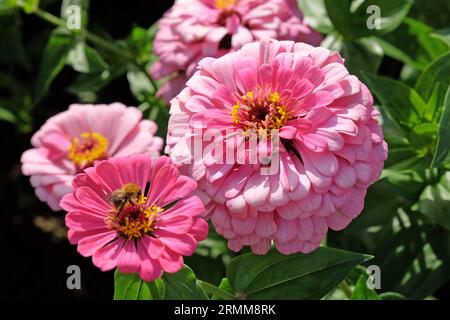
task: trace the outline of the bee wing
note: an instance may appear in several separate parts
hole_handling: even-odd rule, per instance
[[[123,192],[119,191],[115,191],[111,193],[106,196],[106,201],[111,202],[109,203],[114,203],[112,202],[117,201],[117,199],[123,197]]]

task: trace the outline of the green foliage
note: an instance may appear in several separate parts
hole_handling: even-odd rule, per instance
[[[50,36],[44,51],[38,78],[36,82],[35,96],[38,101],[44,96],[49,89],[52,82],[61,71],[66,63],[66,60],[74,44],[72,35],[60,29],[56,29]]]
[[[439,133],[437,141],[437,145],[433,160],[433,165],[438,166],[444,162],[448,159],[448,153],[450,149],[450,142],[448,138],[450,135],[450,87],[449,85],[447,92],[444,102],[441,118],[439,122]]]
[[[176,273],[172,274],[165,274],[163,277],[164,282],[166,285],[166,290],[165,299],[172,300],[184,300],[188,299],[193,300],[201,300],[208,299],[208,297],[200,284],[191,268],[185,265],[182,270]]]
[[[353,300],[381,300],[380,296],[376,293],[374,289],[369,288],[367,284],[367,278],[363,275],[361,275],[358,280],[356,284],[353,292],[351,298]]]
[[[114,283],[115,288],[114,295],[114,300],[161,300],[165,299],[170,300],[196,300],[209,299],[193,272],[187,265],[182,270],[173,274],[164,274],[164,276],[151,282],[146,282],[139,278],[138,274],[129,274],[121,273],[116,269]]]
[[[227,277],[237,296],[246,299],[320,299],[341,282],[354,267],[370,258],[370,256],[323,247],[309,254],[295,254],[287,256],[273,250],[264,256],[258,256],[250,253],[238,256],[230,262],[227,272]]]
[[[438,224],[442,227],[450,231],[450,172],[446,172],[436,184],[432,184],[427,186],[420,195],[418,201],[418,211],[419,211],[427,216],[434,222]]]
[[[377,37],[375,40],[382,48],[386,55],[399,60],[410,66],[419,70],[422,70],[428,66],[431,62],[449,49],[448,45],[442,40],[437,37],[433,36],[433,29],[427,25],[411,18],[406,18],[398,28],[393,32],[381,37]]]
[[[346,38],[350,40],[358,38],[383,34],[390,32],[400,25],[407,14],[413,2],[412,0],[394,0],[390,1],[378,0],[365,0],[361,1],[341,0],[325,0],[327,12],[336,30]],[[368,28],[368,18],[374,12],[370,9],[375,6],[378,7],[381,15],[380,28]]]
[[[423,100],[416,91],[399,81],[383,77],[365,74],[364,79],[369,87],[378,98],[388,114],[406,133],[423,122],[423,117],[427,107]]]
[[[141,279],[135,274],[129,274],[121,273],[116,270],[114,278],[115,291],[114,294],[114,300],[162,300],[165,295],[165,283],[160,278],[152,282],[146,282]]]

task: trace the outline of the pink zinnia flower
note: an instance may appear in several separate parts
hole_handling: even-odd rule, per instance
[[[23,174],[31,176],[31,183],[38,198],[49,205],[51,209],[55,211],[60,210],[59,202],[63,195],[72,190],[71,183],[73,177],[84,169],[93,165],[96,161],[118,156],[124,156],[142,153],[157,157],[162,147],[163,141],[160,137],[154,136],[158,127],[154,122],[147,120],[142,120],[142,113],[135,107],[127,107],[120,103],[114,103],[110,105],[86,105],[74,104],[70,106],[68,110],[51,117],[33,136],[31,142],[33,148],[24,152],[21,159]]]
[[[298,8],[295,0],[177,0],[174,5],[159,22],[159,29],[153,45],[154,52],[159,58],[159,62],[153,65],[151,73],[154,78],[159,79],[169,76],[170,80],[166,81],[157,94],[169,101],[183,89],[187,80],[195,71],[197,62],[205,57],[218,57],[240,48],[245,44],[267,37],[282,40],[289,40],[305,42],[317,46],[321,41],[321,35],[303,22],[303,16]]]
[[[62,208],[67,211],[66,224],[69,229],[68,238],[72,244],[78,244],[78,252],[85,257],[92,256],[93,263],[103,271],[111,270],[117,266],[120,272],[129,273],[138,273],[143,280],[151,281],[160,276],[163,271],[171,273],[179,271],[183,265],[183,256],[190,256],[197,247],[197,243],[205,239],[208,231],[208,224],[199,216],[205,211],[201,200],[192,194],[198,184],[189,177],[181,176],[176,166],[166,157],[160,157],[153,163],[148,155],[135,155],[127,157],[120,157],[99,162],[93,167],[86,169],[84,173],[78,174],[73,181],[73,192],[65,195],[61,201]]]
[[[328,229],[341,230],[362,212],[367,188],[379,178],[387,155],[387,147],[377,118],[379,114],[373,107],[373,99],[366,86],[348,72],[340,55],[323,48],[287,41],[264,40],[246,45],[240,50],[217,59],[207,57],[199,63],[201,69],[187,82],[187,87],[172,101],[166,149],[177,162],[184,163],[183,170],[199,182],[199,195],[203,200],[217,232],[227,238],[230,249],[237,251],[248,244],[256,254],[265,254],[273,242],[281,253],[310,252],[319,246]],[[246,145],[249,141],[248,130],[253,129],[269,136],[272,129],[279,129],[279,170],[274,174],[261,174],[262,162],[250,166],[249,161],[228,163],[214,153],[216,149],[230,152],[229,144],[197,156],[192,141],[200,135],[195,131],[212,129],[224,132],[223,138],[214,140],[216,146],[231,141],[232,154],[244,143],[245,155],[251,151]],[[256,149],[261,155],[269,145],[260,138]],[[227,133],[227,129],[244,130],[234,135]],[[209,142],[202,142],[205,150]]]

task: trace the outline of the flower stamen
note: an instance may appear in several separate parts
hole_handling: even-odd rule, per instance
[[[226,9],[236,4],[237,0],[216,0],[215,5],[217,9],[221,10]]]
[[[270,136],[270,131],[279,129],[285,125],[292,117],[286,106],[282,104],[280,94],[277,92],[267,92],[259,88],[255,91],[249,91],[238,100],[231,110],[231,119],[233,124],[240,125],[243,127],[245,133],[250,130],[266,136]]]
[[[71,146],[69,148],[68,157],[79,169],[83,169],[87,167],[92,166],[96,160],[100,160],[105,158],[107,154],[108,144],[108,140],[104,136],[99,133],[95,132],[85,132],[81,134],[81,139],[77,138],[73,138]]]
[[[119,236],[128,239],[126,240],[138,239],[146,235],[151,235],[154,230],[154,225],[158,215],[164,211],[164,209],[157,206],[158,205],[147,206],[147,198],[141,194],[136,202],[128,202],[121,208],[115,208],[110,211],[108,218],[106,222],[110,229],[117,229]]]

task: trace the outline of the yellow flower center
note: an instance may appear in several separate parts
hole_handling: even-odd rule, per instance
[[[237,0],[216,0],[216,1],[215,5],[217,9],[222,10],[227,8],[236,4]]]
[[[148,207],[146,206],[147,198],[141,194],[136,202],[128,201],[125,205],[120,208],[115,208],[111,211],[107,220],[108,227],[118,230],[118,235],[129,240],[138,239],[147,234],[151,234],[154,230],[154,224],[158,214],[163,212],[165,210],[155,205]]]
[[[79,169],[83,169],[87,167],[92,166],[96,160],[101,160],[107,156],[108,140],[104,136],[99,133],[93,132],[86,132],[81,134],[81,138],[73,138],[72,143],[69,149],[68,157]]]
[[[261,90],[255,91],[249,91],[232,107],[231,114],[232,123],[241,126],[245,132],[252,129],[256,132],[270,134],[271,130],[279,129],[285,125],[292,117],[291,115],[285,106],[281,104],[281,99],[278,92],[271,92],[265,93]]]

